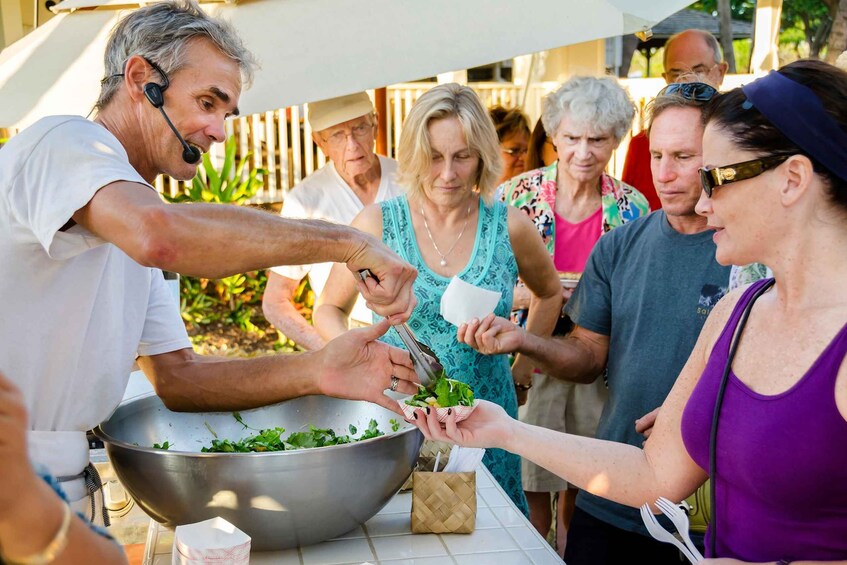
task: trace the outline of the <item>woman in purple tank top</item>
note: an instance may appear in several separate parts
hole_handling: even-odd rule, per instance
[[[713,98],[707,111],[701,174],[704,191],[696,209],[715,230],[717,261],[727,265],[764,264],[771,268],[775,277],[732,292],[714,308],[687,363],[660,412],[644,449],[536,428],[508,418],[499,407],[484,403],[461,425],[448,417],[445,428],[420,412],[416,421],[427,437],[473,446],[505,448],[525,457],[594,494],[636,507],[663,497],[682,501],[711,475],[715,498],[713,521],[707,536],[707,563],[847,563],[847,275],[847,73],[820,61],[798,61],[740,88]],[[467,338],[475,343],[507,338],[491,326]]]

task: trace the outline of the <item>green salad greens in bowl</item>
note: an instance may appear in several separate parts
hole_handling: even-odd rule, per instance
[[[159,397],[152,395],[129,399],[94,432],[103,440],[117,477],[142,510],[169,528],[202,521],[220,516],[250,536],[253,551],[269,551],[309,545],[340,536],[367,522],[392,498],[412,473],[423,438],[419,430],[391,411],[370,402],[339,399],[321,395],[312,395],[239,412],[172,412]]]
[[[461,421],[467,418],[478,403],[470,386],[460,381],[448,378],[443,372],[429,387],[420,386],[417,394],[398,400],[407,418],[413,418],[415,409],[433,409],[439,422],[445,422],[448,415],[448,410],[456,413],[456,422]]]
[[[356,442],[383,436],[384,432],[380,430],[376,420],[371,419],[367,429],[358,437],[354,437],[358,432],[358,428],[351,423],[348,427],[349,435],[338,434],[331,428],[318,428],[310,424],[307,430],[292,432],[284,439],[285,428],[277,427],[262,429],[253,428],[245,423],[239,412],[233,412],[233,417],[246,429],[250,429],[259,433],[236,440],[219,439],[210,426],[206,427],[216,436],[211,441],[210,445],[202,447],[200,451],[204,453],[235,453],[268,452],[302,449],[339,445]],[[172,445],[167,440],[162,443],[153,443],[153,449],[169,450]],[[397,432],[400,426],[398,420],[392,419],[389,421],[392,432]]]

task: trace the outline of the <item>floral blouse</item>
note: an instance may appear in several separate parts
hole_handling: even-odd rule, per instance
[[[499,198],[507,203],[520,209],[533,220],[552,258],[555,247],[555,202],[557,190],[557,172],[558,160],[550,165],[521,174],[502,184],[497,191]],[[602,222],[602,233],[649,213],[650,209],[646,197],[635,188],[604,173],[600,176],[601,190]]]

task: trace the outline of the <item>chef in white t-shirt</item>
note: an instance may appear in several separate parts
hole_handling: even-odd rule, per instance
[[[397,162],[374,152],[377,117],[370,99],[365,91],[308,104],[308,118],[313,132],[312,137],[329,162],[299,183],[286,197],[280,215],[286,218],[318,219],[346,225],[367,205],[401,195],[402,189],[395,181]],[[313,350],[322,348],[326,342],[294,307],[294,295],[302,279],[308,275],[310,285],[316,296],[320,295],[328,279],[332,263],[324,263],[275,267],[269,271],[267,285],[263,299],[263,310],[266,317],[279,331],[304,349]],[[365,302],[360,295],[350,317],[355,325],[371,324],[373,313],[365,306]]]
[[[323,261],[345,262],[351,270],[369,269],[381,279],[359,284],[376,311],[388,312],[395,324],[407,319],[416,302],[412,292],[415,270],[376,239],[348,227],[319,221],[291,220],[244,207],[198,203],[167,204],[151,185],[161,172],[185,181],[193,177],[201,153],[225,139],[224,119],[237,114],[243,80],[249,82],[256,62],[230,25],[207,14],[190,2],[157,2],[129,13],[113,30],[105,51],[106,70],[93,121],[75,115],[42,118],[10,139],[0,152],[0,295],[5,299],[0,324],[0,368],[21,390],[29,417],[28,449],[32,461],[60,480],[69,499],[88,509],[86,479],[93,482],[85,433],[109,416],[121,400],[135,361],[168,407],[180,411],[242,410],[313,393],[367,400],[399,412],[399,407],[384,391],[389,388],[409,395],[418,389],[408,353],[376,341],[388,328],[387,323],[352,331],[315,352],[244,359],[212,358],[194,353],[174,301],[163,279],[162,269],[195,276],[217,278],[283,264]]]

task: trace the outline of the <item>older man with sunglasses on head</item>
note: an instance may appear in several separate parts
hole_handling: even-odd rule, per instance
[[[565,338],[544,338],[530,335],[506,319],[490,317],[459,328],[459,340],[486,353],[521,352],[539,365],[545,374],[573,382],[592,382],[605,372],[610,398],[601,417],[596,438],[638,446],[645,440],[642,434],[652,423],[653,411],[662,404],[693,348],[707,315],[726,291],[729,269],[716,263],[712,229],[694,210],[702,191],[699,170],[702,165],[703,108],[717,90],[705,83],[671,84],[658,95],[652,107],[649,134],[652,171],[663,208],[611,231],[597,241],[578,285],[565,310],[577,327]],[[679,564],[679,552],[672,546],[652,540],[644,527],[638,511],[580,490],[569,530],[564,559],[570,565],[616,564],[630,561],[634,555],[653,564]]]
[[[722,83],[728,67],[727,63],[723,61],[719,44],[716,38],[708,31],[697,29],[688,29],[671,36],[665,43],[663,60],[664,68],[663,76],[667,84],[698,81],[719,89]],[[630,139],[621,177],[622,181],[638,189],[647,197],[653,211],[661,207],[661,201],[657,196],[650,165],[649,143],[646,129]]]
[[[286,196],[281,213],[282,217],[294,219],[316,219],[347,225],[367,205],[400,195],[404,191],[395,181],[397,161],[374,153],[375,135],[378,117],[367,93],[362,92],[308,104],[308,118],[313,131],[312,137],[329,161],[324,166],[307,177]],[[294,306],[295,293],[303,278],[308,276],[311,287],[316,296],[320,295],[328,279],[332,263],[275,267],[268,272],[268,281],[263,298],[263,311],[266,317],[277,329],[303,349],[312,350],[320,349],[326,342],[306,320]],[[360,295],[351,315],[352,322],[357,325],[369,325],[373,315]]]

